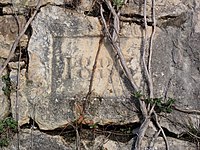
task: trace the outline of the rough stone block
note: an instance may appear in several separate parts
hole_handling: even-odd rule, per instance
[[[3,76],[6,75],[6,71],[4,71],[2,75],[0,77],[0,120],[1,120],[8,116],[10,112],[10,100],[8,99],[8,95],[6,96],[4,91],[6,90],[6,86],[7,86],[5,82],[4,80],[3,82]],[[3,62],[0,58],[0,66],[1,64],[2,66]]]
[[[123,74],[119,64],[115,63],[118,61],[116,55],[108,45],[108,43],[104,39],[99,55],[93,81],[92,92],[91,99],[86,101],[85,98],[88,92],[93,66],[98,48],[101,31],[101,27],[97,18],[85,16],[72,11],[67,13],[63,8],[52,6],[47,6],[49,7],[42,8],[32,24],[33,30],[28,49],[30,55],[29,72],[29,80],[26,88],[23,89],[21,94],[25,96],[29,104],[29,112],[35,112],[30,114],[42,129],[54,129],[75,120],[80,119],[75,108],[76,103],[88,111],[84,114],[87,119],[101,124],[112,123],[124,124],[130,122],[137,122],[138,120],[137,114],[134,105],[130,102],[129,95],[131,91],[127,81]],[[121,36],[122,49],[129,67],[137,84],[141,84],[141,76],[139,64],[139,46],[137,42],[133,43],[134,39],[141,42],[136,35]],[[129,26],[131,31],[135,30],[133,26]]]
[[[62,137],[58,136],[52,136],[41,132],[37,130],[33,131],[29,129],[23,129],[25,130],[21,130],[19,140],[19,146],[20,150],[25,150],[29,149],[36,150],[40,149],[45,150],[71,150],[73,149],[69,146],[67,144],[63,139]],[[16,150],[17,148],[17,143],[18,139],[17,135],[15,135],[11,143],[10,142],[8,147],[0,148],[0,150]]]
[[[1,25],[0,32],[0,40],[1,58],[7,58],[9,54],[10,50],[11,47],[13,43],[17,36],[18,32],[18,26],[16,21],[14,17],[9,15],[7,16],[0,16],[0,27]],[[19,23],[19,27],[21,30],[24,26],[26,21],[24,16],[20,16],[18,17]],[[22,46],[26,47],[28,40],[27,36],[25,34],[20,41],[21,46],[24,47]]]

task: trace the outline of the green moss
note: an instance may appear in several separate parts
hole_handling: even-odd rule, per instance
[[[113,4],[118,7],[121,7],[123,5],[124,1],[125,0],[113,0]]]
[[[173,104],[174,104],[176,100],[171,98],[168,98],[166,102],[165,101],[164,103],[162,98],[156,98],[152,99],[148,99],[144,100],[146,101],[146,103],[153,105],[155,104],[155,111],[158,113],[163,112],[167,113],[171,113],[172,112]]]
[[[163,98],[162,97],[160,98],[154,98],[142,99],[140,98],[145,97],[141,92],[141,91],[138,92],[133,93],[132,97],[133,95],[133,97],[138,99],[140,100],[144,100],[146,104],[150,104],[151,106],[155,105],[155,106],[154,110],[158,113],[163,112],[167,113],[171,113],[173,108],[173,104],[174,104],[176,100],[172,98],[168,98],[165,102],[163,102]]]
[[[11,83],[10,76],[11,75],[7,74],[3,76],[2,75],[2,80],[5,85],[2,87],[3,93],[4,91],[4,95],[7,95],[5,96],[10,97],[11,91]]]
[[[17,125],[18,127],[17,121],[15,121],[12,117],[8,117],[3,120],[0,120],[0,147],[3,147],[8,146],[9,142],[12,138],[15,132],[16,134],[17,130]]]

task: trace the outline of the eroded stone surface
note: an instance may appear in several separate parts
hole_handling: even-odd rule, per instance
[[[41,6],[50,5],[56,5],[65,8],[73,9],[80,13],[82,13],[86,12],[91,11],[91,9],[93,5],[94,4],[92,0],[41,0],[40,3]],[[6,6],[7,7],[3,7],[3,14],[13,14],[13,10],[20,14],[24,14],[28,15],[27,12],[28,9],[32,8],[32,9],[37,6],[38,2],[38,0],[14,0],[16,1],[8,0],[2,0],[0,3]],[[10,4],[14,5],[12,6],[14,7],[10,7]]]
[[[84,115],[85,122],[89,122],[103,124],[123,124],[139,121],[135,107],[127,98],[129,92],[126,87],[127,83],[121,69],[115,66],[119,66],[113,63],[117,58],[104,39],[98,60],[94,78],[92,94],[91,98],[88,102],[84,98],[88,91],[91,72],[98,47],[101,31],[101,26],[97,18],[85,16],[83,12],[90,10],[91,0],[83,0],[75,11],[63,8],[64,0],[48,0],[42,1],[43,6],[32,24],[33,32],[29,45],[30,64],[29,65],[29,78],[25,78],[25,70],[21,70],[19,97],[20,125],[28,123],[30,118],[36,121],[40,128],[46,130],[55,129],[75,120],[79,120],[85,106],[87,111]],[[167,0],[169,1],[158,0],[156,3],[156,12],[157,24],[156,35],[153,46],[153,56],[152,67],[155,97],[171,97],[177,100],[175,105],[185,109],[194,109],[199,110],[200,87],[199,68],[200,53],[199,52],[199,27],[199,1],[175,0]],[[129,0],[129,4],[122,7],[123,22],[121,26],[121,46],[129,67],[138,86],[141,86],[141,79],[140,58],[142,30],[141,26],[143,17],[142,12],[142,2],[138,0]],[[187,131],[189,126],[199,129],[199,116],[195,115],[187,115],[174,110],[171,114],[164,114],[165,118],[160,118],[161,125],[177,135]],[[13,17],[4,15],[0,17],[0,21],[3,27],[0,31],[0,44],[1,50],[0,57],[7,58],[10,47],[15,38],[17,29]],[[11,95],[11,104],[5,101],[5,97],[0,90],[0,98],[1,106],[0,118],[7,115],[10,104],[13,116],[15,116],[15,102],[16,96],[14,91]],[[31,7],[35,6],[37,1],[33,0],[16,0],[14,6],[17,12],[23,13],[27,11],[27,7]],[[12,62],[10,65],[12,69],[10,76],[15,88],[17,72],[16,68],[16,63]],[[180,140],[176,140],[169,138],[170,144],[173,145],[179,144],[183,147],[180,149],[190,148]],[[118,147],[114,141],[109,141],[105,148],[110,149]],[[151,24],[150,10],[150,1],[147,2],[147,19]],[[65,0],[69,8],[73,10],[75,6],[71,0]],[[136,18],[136,23],[141,23],[141,25],[136,25],[125,21]],[[11,13],[11,10],[5,10],[9,7],[3,7],[3,13]],[[157,146],[158,149],[163,149],[164,142]],[[3,0],[0,3],[7,4],[11,2],[8,0]],[[19,17],[23,26],[25,21],[24,17]],[[151,135],[152,130],[148,130],[147,136]],[[180,147],[172,146],[172,150]],[[23,41],[28,42],[25,36]],[[148,28],[149,34],[152,28]],[[0,88],[3,86],[0,81]],[[60,5],[58,7],[51,5]]]
[[[26,70],[24,69],[20,71],[19,87],[20,87],[18,91],[19,94],[17,98],[16,95],[16,90],[15,90],[17,86],[17,78],[18,74],[17,70],[12,70],[10,73],[10,77],[12,85],[12,89],[10,97],[11,101],[10,101],[12,117],[16,119],[16,103],[17,101],[18,109],[19,120],[18,123],[20,125],[22,125],[29,122],[30,117],[29,113],[30,114],[33,112],[29,112],[29,107],[30,107],[27,99],[25,93],[21,92],[24,91],[21,89],[26,89],[26,79],[25,74]]]
[[[175,138],[169,137],[166,139],[168,140],[169,148],[171,150],[183,150],[181,149],[190,150],[196,150],[197,148],[197,146],[193,143],[191,143],[187,141],[183,141]],[[164,150],[166,149],[165,145],[166,146],[164,141],[162,137],[158,137],[155,142],[154,145],[154,147],[150,147],[152,146],[149,147],[149,142],[150,143],[149,139],[145,138],[144,139],[142,143],[142,147],[149,148],[154,148],[156,150]]]
[[[52,6],[48,6],[41,9],[41,12],[37,16],[32,24],[33,30],[33,34],[30,41],[28,50],[30,55],[29,72],[29,80],[27,86],[23,88],[21,95],[28,100],[25,101],[29,106],[29,115],[22,112],[22,116],[35,118],[35,120],[42,129],[54,129],[77,119],[78,119],[75,111],[74,113],[74,105],[78,102],[88,107],[83,109],[88,110],[87,117],[95,122],[100,122],[101,124],[110,123],[115,123],[120,122],[121,124],[131,122],[137,122],[138,118],[135,112],[136,110],[127,97],[129,92],[124,83],[127,83],[119,67],[115,64],[113,62],[116,58],[114,53],[108,45],[106,41],[102,45],[97,61],[97,65],[94,76],[92,90],[92,96],[91,100],[85,102],[84,97],[87,95],[90,83],[90,77],[98,48],[101,31],[101,27],[97,18],[83,16],[73,11],[67,12],[62,8]],[[121,39],[123,52],[128,63],[128,67],[132,69],[131,71],[136,82],[139,86],[141,83],[141,76],[139,64],[139,44],[130,42],[135,38],[139,42],[140,35],[136,36],[132,35],[127,36],[124,34]],[[130,30],[135,31],[134,26],[127,26]]]
[[[19,146],[20,150],[29,150],[27,149],[38,150],[40,149],[45,150],[72,150],[72,148],[67,145],[63,139],[59,136],[51,136],[36,130],[37,131],[32,131],[29,129],[23,129],[25,130],[21,130],[20,135],[19,141],[20,145]],[[17,136],[14,136],[14,138],[11,143],[10,143],[8,147],[2,148],[0,148],[2,150],[16,150],[17,148]]]
[[[75,141],[70,143],[66,142],[62,137],[57,135],[53,136],[43,133],[37,130],[23,129],[22,129],[20,133],[20,148],[21,150],[25,150],[29,149],[36,150],[40,149],[47,150],[72,150],[76,149],[76,145]],[[126,142],[112,140],[107,138],[107,136],[102,135],[100,136],[95,137],[94,141],[87,140],[83,139],[80,140],[80,148],[84,150],[99,150],[103,149],[110,150],[129,150],[133,149],[133,145],[134,139],[132,139]],[[179,140],[174,138],[168,137],[167,140],[168,140],[169,148],[171,150],[196,150],[197,148],[195,144],[185,141]],[[142,140],[142,145],[143,149],[147,149],[149,148],[157,150],[165,150],[165,143],[162,137],[158,137],[153,145],[149,146],[150,140],[145,137],[143,141]],[[0,148],[0,150],[15,150],[17,147],[17,136],[14,136],[13,140],[12,141],[8,146],[4,148]]]
[[[152,66],[154,78],[155,93],[157,97],[170,97],[176,99],[175,105],[183,109],[195,110],[199,110],[200,86],[200,76],[199,65],[200,67],[199,59],[200,61],[199,33],[195,30],[198,24],[197,23],[198,14],[193,14],[190,9],[186,12],[187,16],[185,23],[181,24],[180,27],[174,26],[166,26],[161,29],[165,29],[160,33],[159,38],[155,39],[153,58],[153,64]],[[188,115],[185,118],[185,114],[175,111],[167,117],[177,123],[178,125],[179,123],[183,125],[191,119],[196,119],[192,116]],[[181,130],[180,131],[180,127],[176,126],[172,125],[165,125],[170,127],[175,126],[174,132],[181,132],[185,129]],[[196,24],[196,26],[191,26],[191,24]]]
[[[131,141],[126,142],[116,141],[108,139],[104,136],[98,136],[97,138],[96,136],[93,146],[89,147],[89,149],[94,150],[92,149],[98,150],[103,148],[107,150],[129,150],[134,149],[133,145],[134,141],[134,139],[129,140]],[[170,138],[167,138],[169,145],[169,149],[172,150],[183,150],[181,149],[190,150],[196,150],[196,148],[197,148],[195,144],[185,141],[184,141],[169,137]],[[154,144],[150,146],[149,143],[150,143],[149,139],[145,137],[142,143],[142,149],[147,150],[145,149],[160,150],[166,150],[165,143],[162,137],[158,137],[155,142],[156,143],[151,143]],[[89,141],[85,141],[83,142],[86,146],[89,145]]]
[[[6,89],[6,85],[5,83],[2,79],[3,76],[6,75],[6,71],[4,71],[2,75],[0,77],[0,120],[2,120],[9,115],[10,111],[10,102],[8,98],[9,97],[4,94],[5,87]],[[0,58],[0,66],[3,62]]]
[[[12,16],[0,16],[0,27],[1,25],[0,32],[0,43],[1,53],[0,57],[3,58],[7,58],[9,54],[11,47],[14,41],[17,36],[18,32],[18,26],[16,21],[14,17]],[[19,23],[19,28],[22,29],[24,27],[25,23],[25,18],[24,16],[20,16],[18,17]],[[24,35],[20,41],[20,43],[22,47],[26,47],[27,45],[28,40],[26,35]]]
[[[176,16],[184,12],[189,8],[194,7],[194,3],[191,1],[185,2],[187,1],[183,2],[180,0],[159,0],[155,1],[155,8],[156,18],[160,19],[165,16]],[[122,7],[122,13],[131,15],[131,13],[134,17],[134,13],[135,14],[143,16],[143,10],[144,8],[143,1],[137,0],[130,0],[126,5]],[[146,11],[147,16],[151,16],[151,11],[152,1],[149,1],[147,0],[147,4]],[[147,19],[150,19],[151,21],[150,17]]]

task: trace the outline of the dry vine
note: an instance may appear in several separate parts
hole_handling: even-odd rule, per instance
[[[173,106],[174,109],[181,112],[189,114],[195,114],[200,115],[200,111],[198,110],[191,110],[178,108],[177,106]]]
[[[116,11],[109,0],[107,0],[102,1],[106,4],[110,11],[112,15],[113,19],[112,25],[114,29],[113,30],[109,30],[108,24],[107,26],[106,20],[103,14],[104,10],[103,11],[102,3],[98,4],[100,5],[100,9],[101,21],[103,25],[104,29],[104,34],[107,38],[109,41],[111,45],[114,52],[117,53],[118,57],[119,57],[119,61],[125,73],[131,84],[134,89],[134,92],[139,92],[139,90],[137,86],[132,78],[132,76],[126,64],[126,62],[122,53],[122,51],[119,45],[119,29],[120,31],[119,22],[120,11],[118,8]],[[149,49],[149,55],[148,66],[146,63],[145,57],[146,57],[147,37],[147,31],[146,10],[146,0],[144,0],[144,29],[143,53],[142,58],[143,65],[145,73],[145,75],[147,78],[147,83],[149,90],[149,98],[153,99],[154,98],[153,89],[153,83],[151,73],[151,68],[152,48],[153,40],[155,33],[156,24],[155,13],[155,0],[152,0],[152,18],[153,22],[152,31]],[[149,125],[152,114],[156,117],[156,122],[159,128],[159,132],[161,131],[163,135],[166,145],[167,150],[169,149],[166,137],[164,132],[157,119],[157,115],[155,111],[154,112],[155,103],[152,107],[149,104],[147,108],[145,102],[139,99],[140,109],[142,113],[143,119],[142,125],[140,127],[138,134],[138,136],[135,143],[134,149],[136,150],[140,150],[141,142]]]
[[[118,54],[120,65],[121,65],[135,92],[139,92],[139,89],[132,78],[132,76],[129,69],[128,69],[126,61],[122,53],[122,51],[119,45],[119,40],[120,20],[119,22],[120,10],[116,10],[112,5],[110,0],[102,0],[107,6],[111,13],[113,18],[112,24],[114,29],[112,30],[109,28],[103,13],[104,12],[103,8],[102,3],[99,3],[100,7],[101,22],[104,28],[104,36],[100,39],[99,44],[99,48],[98,48],[93,67],[90,83],[88,95],[90,95],[92,91],[93,80],[96,67],[99,54],[104,37],[108,39],[114,52]],[[152,22],[153,22],[149,48],[148,63],[147,65],[146,62],[147,38],[147,24],[146,5],[147,1],[145,0],[144,1],[143,13],[144,17],[144,35],[142,60],[144,69],[145,75],[147,79],[147,83],[149,92],[148,98],[152,99],[154,98],[153,87],[153,83],[151,71],[151,62],[153,50],[152,49],[153,41],[156,29],[155,8],[155,0],[152,0]],[[155,120],[159,130],[154,138],[156,139],[160,132],[161,132],[165,141],[167,150],[169,149],[169,147],[166,136],[163,130],[158,121],[157,115],[154,110],[155,104],[152,107],[150,104],[146,106],[145,102],[139,99],[140,108],[143,117],[142,124],[139,129],[137,138],[134,146],[135,150],[140,150],[141,142],[143,138],[151,120],[152,115],[155,116]],[[12,46],[8,57],[4,64],[0,69],[0,76],[4,70],[13,56],[21,38],[24,34],[36,15],[38,11],[41,6],[40,0],[38,0],[35,12],[33,14],[24,27],[17,37]],[[19,109],[18,109],[20,82],[20,67],[21,51],[20,49],[19,54],[17,78],[16,101],[16,120],[19,121]],[[193,113],[200,114],[200,111],[194,110],[183,110],[174,106],[174,109],[186,113]],[[78,150],[80,149],[80,145],[81,139],[76,127],[76,135],[77,137],[76,146]],[[85,147],[87,147],[84,142],[82,142]],[[18,142],[18,150],[19,148],[19,141]],[[152,142],[156,142],[153,139]],[[16,17],[17,19],[17,14]],[[18,139],[19,140],[19,136]]]
[[[101,36],[100,41],[99,39],[99,44],[97,52],[95,58],[93,67],[91,77],[89,86],[88,93],[86,97],[86,99],[89,99],[90,96],[92,91],[94,77],[97,64],[97,62],[101,48],[103,42],[104,36]]]
[[[20,69],[21,53],[21,48],[19,43],[19,57],[18,62],[17,77],[16,92],[16,97],[15,106],[15,110],[16,116],[15,116],[17,123],[19,120],[19,105],[18,107],[19,99],[19,92],[20,84],[19,86],[20,82]],[[19,35],[19,31],[21,31],[20,27],[19,23],[20,24],[17,14],[15,10],[15,7],[13,1],[11,1],[12,5],[12,9],[14,16],[15,17],[18,29],[17,36]],[[20,148],[20,138],[19,133],[20,127],[18,122],[18,127],[17,131],[18,129],[17,136],[17,149],[19,150]]]
[[[7,59],[4,63],[2,67],[0,69],[0,74],[1,76],[3,72],[13,56],[17,47],[19,42],[20,42],[20,40],[25,33],[31,23],[35,17],[41,6],[41,2],[40,1],[42,0],[38,0],[37,4],[36,9],[31,17],[31,19],[30,17],[26,24],[23,28],[21,32],[20,30],[20,33],[16,39],[15,40],[12,46],[9,54]]]
[[[21,30],[19,24],[20,23],[16,12],[15,9],[13,1],[11,1],[12,7],[13,13],[14,11],[14,16],[17,22],[18,27],[18,31],[17,36],[12,46],[9,54],[7,58],[2,67],[0,67],[0,74],[1,76],[3,72],[7,66],[14,54],[18,45],[20,46],[19,41],[20,43],[20,40],[25,33],[31,23],[35,17],[37,13],[41,6],[41,0],[38,0],[36,7],[36,9],[33,14],[29,19],[25,25]],[[20,80],[20,74],[21,68],[20,64],[21,60],[21,48],[19,48],[19,53],[18,64],[17,75],[16,92],[15,110],[16,116],[15,115],[16,120],[18,123],[17,141],[17,149],[19,150],[20,148],[20,140],[19,133],[20,129],[19,122],[19,98]]]

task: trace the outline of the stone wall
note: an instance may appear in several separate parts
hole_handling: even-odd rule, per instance
[[[18,98],[19,111],[20,139],[20,149],[60,149],[67,150],[75,149],[78,142],[83,149],[93,149],[124,150],[131,149],[135,139],[134,130],[138,129],[140,122],[140,113],[134,101],[131,97],[132,90],[122,69],[118,62],[118,58],[105,38],[100,49],[95,70],[90,99],[86,99],[91,81],[91,76],[103,29],[99,19],[99,14],[92,0],[42,0],[40,9],[27,31],[20,41],[14,55],[4,71],[1,78],[9,76],[10,86],[4,80],[0,81],[0,113],[0,119],[4,119],[9,115],[16,116],[16,96],[17,74],[19,55],[21,50],[21,57],[20,86]],[[157,0],[155,6],[157,25],[153,45],[152,70],[155,97],[163,97],[163,102],[169,97],[176,99],[175,105],[181,108],[189,110],[200,110],[200,30],[200,3],[196,0]],[[139,0],[130,0],[121,8],[120,25],[120,45],[128,67],[137,86],[143,91],[145,82],[141,62],[141,55],[143,40],[143,3]],[[10,49],[18,33],[24,26],[34,11],[38,0],[17,0],[12,3],[8,0],[1,0],[0,5],[0,64],[2,65],[9,55]],[[172,113],[159,113],[159,120],[166,133],[170,148],[174,150],[183,149],[193,150],[198,149],[195,140],[190,140],[193,133],[190,129],[195,129],[197,138],[200,132],[199,115],[184,113],[173,109]],[[145,150],[157,129],[152,123],[142,144]],[[151,1],[147,0],[148,44],[150,40],[152,22],[151,17]],[[154,145],[154,149],[165,149],[164,141],[160,135]],[[77,142],[78,129],[72,132],[75,122],[83,124],[79,128],[87,133],[80,131],[80,141]],[[19,137],[15,136],[6,149],[16,149],[16,141]],[[126,138],[127,135],[128,139],[120,141],[116,138]],[[121,132],[122,128],[129,133]],[[4,88],[8,90],[7,95]]]

